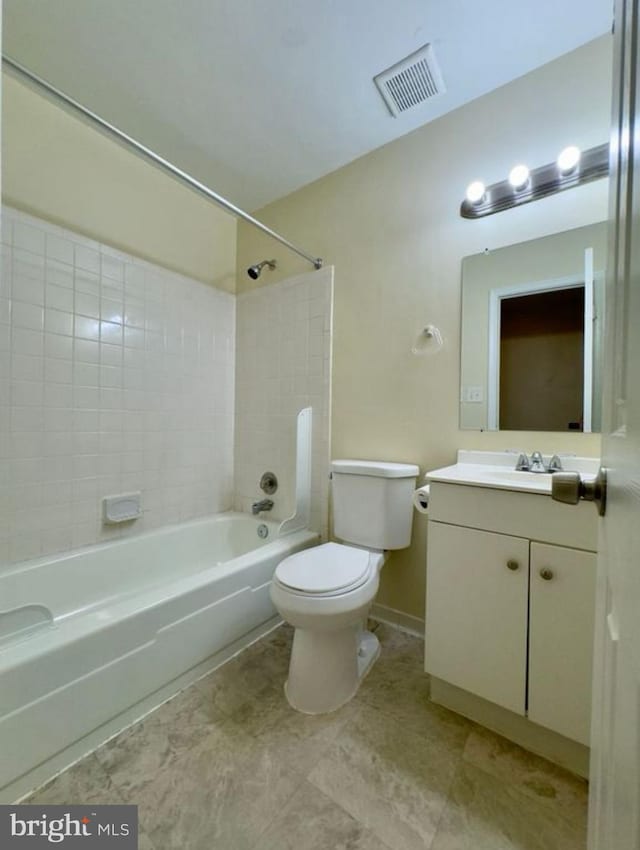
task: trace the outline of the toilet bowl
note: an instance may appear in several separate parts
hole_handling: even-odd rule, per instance
[[[378,639],[364,628],[369,610],[378,590],[380,571],[387,557],[386,548],[404,548],[410,541],[412,510],[411,500],[418,468],[414,465],[356,461],[334,461],[332,465],[334,496],[334,517],[346,543],[330,542],[289,556],[277,566],[271,585],[271,598],[282,618],[295,628],[288,678],[284,689],[292,708],[308,714],[319,714],[336,710],[351,699],[379,655]],[[337,521],[336,506],[342,506],[341,522]],[[350,505],[343,500],[351,495],[354,499]]]
[[[378,589],[380,570],[385,559],[384,553],[333,543],[327,543],[287,558],[277,567],[271,587],[271,598],[283,618],[295,628],[288,679],[284,687],[288,701],[296,710],[313,714],[333,711],[350,700],[379,653],[377,637],[361,628]]]

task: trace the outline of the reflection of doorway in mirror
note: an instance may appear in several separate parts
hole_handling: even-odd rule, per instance
[[[584,253],[584,274],[560,279],[527,283],[491,290],[489,297],[488,423],[490,429],[525,430],[592,431],[594,331],[594,288],[593,249],[587,248]],[[509,324],[503,346],[502,321],[504,301],[514,302],[505,308]],[[508,356],[504,378],[501,360],[503,355]],[[526,311],[531,310],[530,321]]]
[[[581,432],[569,427],[569,423],[581,422],[584,432],[598,432],[601,428],[601,359],[604,307],[604,270],[607,247],[607,228],[603,222],[598,223],[465,257],[462,264],[461,362],[460,377],[460,420],[462,429],[495,430],[509,428],[500,419],[500,300],[505,297],[530,295],[551,290],[583,287],[592,294],[585,298],[583,384],[583,408],[580,414],[564,413],[561,425],[554,426],[566,434],[575,433],[576,438]],[[533,389],[536,377],[535,362],[530,362],[521,380],[523,390],[528,389],[527,402],[540,396],[540,391]],[[526,421],[514,432],[549,429]]]
[[[584,349],[584,311],[585,291],[583,285],[502,299],[500,305],[500,355],[499,428],[506,430],[526,430],[583,431]]]

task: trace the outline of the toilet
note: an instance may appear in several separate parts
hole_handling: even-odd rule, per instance
[[[336,460],[331,463],[334,532],[340,543],[331,542],[299,552],[284,559],[277,567],[271,585],[271,598],[283,619],[295,628],[288,678],[284,690],[291,706],[304,713],[319,714],[334,711],[351,699],[378,656],[380,649],[377,637],[364,628],[369,609],[377,593],[380,572],[389,551],[405,548],[410,544],[413,513],[412,496],[419,471],[416,465],[362,460]]]

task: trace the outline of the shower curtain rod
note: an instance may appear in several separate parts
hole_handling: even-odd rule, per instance
[[[163,171],[234,215],[252,225],[313,265],[316,270],[323,266],[323,258],[315,257],[300,249],[279,234],[155,152],[105,120],[11,58],[3,54],[2,58],[3,66],[15,77],[42,91],[51,99],[61,104],[68,110],[81,117],[143,158]]]

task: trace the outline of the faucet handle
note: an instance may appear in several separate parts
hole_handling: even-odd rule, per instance
[[[538,451],[534,451],[531,456],[531,460],[530,471],[533,472],[542,473],[546,472],[546,471],[542,454]]]
[[[517,460],[515,469],[518,471],[530,471],[530,463],[526,453],[520,453]]]
[[[563,469],[562,463],[560,457],[556,454],[554,454],[551,459],[548,466],[548,472],[551,473],[562,471]]]

